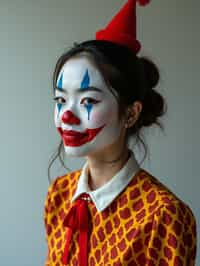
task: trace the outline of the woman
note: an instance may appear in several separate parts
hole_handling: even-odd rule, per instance
[[[60,135],[65,154],[74,157],[85,157],[86,161],[83,168],[58,177],[50,184],[45,202],[45,210],[44,214],[48,252],[45,265],[57,266],[66,265],[119,265],[194,265],[196,250],[196,226],[195,219],[190,208],[155,177],[140,166],[129,146],[131,138],[135,139],[137,143],[143,143],[146,152],[146,146],[141,136],[143,128],[156,124],[163,128],[158,120],[165,112],[165,102],[163,97],[154,90],[159,80],[159,72],[154,63],[145,58],[138,57],[137,54],[140,49],[140,43],[136,40],[135,19],[135,1],[128,1],[105,29],[97,32],[95,40],[87,41],[77,44],[58,59],[54,73],[54,91],[56,104],[54,116],[56,127]]]

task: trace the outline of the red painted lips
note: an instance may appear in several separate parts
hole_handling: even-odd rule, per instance
[[[57,129],[63,140],[65,146],[70,146],[75,147],[80,146],[88,142],[92,141],[97,134],[103,129],[105,125],[102,125],[104,126],[94,129],[88,129],[84,132],[79,132],[71,130],[67,131],[68,130],[62,130],[62,128],[57,128]]]
[[[63,135],[67,136],[82,137],[86,135],[86,133],[79,132],[71,130],[67,131],[68,130],[64,130],[63,133]]]

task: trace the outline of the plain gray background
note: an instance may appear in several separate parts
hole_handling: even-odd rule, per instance
[[[0,0],[0,62],[1,84],[0,104],[1,126],[1,175],[0,198],[1,220],[0,225],[0,266],[36,266],[43,265],[46,254],[46,248],[43,218],[43,209],[44,201],[48,187],[47,168],[50,156],[54,151],[60,139],[53,122],[53,110],[54,106],[51,80],[55,62],[59,55],[72,45],[74,41],[81,41],[94,38],[96,31],[105,26],[126,1],[120,0],[25,0]],[[146,140],[150,149],[150,156],[142,166],[167,185],[192,208],[197,220],[198,226],[200,221],[199,198],[200,177],[199,172],[199,141],[200,131],[199,118],[200,112],[199,101],[200,97],[199,78],[199,49],[200,45],[199,26],[200,22],[199,15],[200,2],[193,0],[160,1],[155,0],[145,8],[138,8],[138,38],[143,46],[140,55],[147,55],[159,66],[161,74],[161,81],[158,89],[168,101],[168,112],[163,121],[165,128],[165,135],[156,128],[150,128],[146,133]],[[85,159],[66,159],[66,164],[75,170],[83,165]],[[64,172],[58,162],[52,169],[52,179]],[[139,152],[135,152],[137,157],[141,158]],[[196,265],[200,265],[199,258]]]

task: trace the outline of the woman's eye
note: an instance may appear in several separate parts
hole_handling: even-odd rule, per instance
[[[96,100],[92,98],[86,97],[88,98],[84,98],[81,102],[82,104],[84,101],[84,104],[95,104],[99,102],[99,101]]]
[[[60,97],[56,97],[52,99],[57,103],[63,104],[65,100],[64,98]]]
[[[83,103],[84,104],[95,104],[99,102],[99,101],[96,100],[92,98],[87,97],[87,98],[82,99],[81,104]],[[52,99],[57,103],[62,104],[66,103],[65,102],[65,99],[62,97],[56,97]]]

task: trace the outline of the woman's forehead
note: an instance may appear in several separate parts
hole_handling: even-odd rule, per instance
[[[101,73],[90,57],[86,55],[80,55],[71,58],[64,64],[58,76],[57,83],[57,87],[60,87],[62,84],[62,88],[70,89],[77,88],[84,88],[88,86],[101,87],[106,87],[106,85],[103,77]]]

